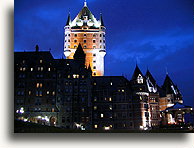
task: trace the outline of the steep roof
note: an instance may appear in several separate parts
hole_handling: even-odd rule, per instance
[[[69,26],[71,24],[71,20],[70,13],[68,15],[67,23],[66,21],[66,26]]]
[[[85,59],[86,54],[84,52],[82,47],[80,43],[79,44],[77,50],[76,50],[74,55],[74,59],[78,60],[83,59]]]
[[[100,20],[101,26],[104,26],[104,23],[103,18],[101,13]]]
[[[170,94],[181,95],[179,90],[177,86],[175,85],[171,79],[168,74],[167,74],[163,84],[162,87],[165,91],[167,93],[165,94]]]
[[[132,80],[137,79],[137,78],[140,73],[143,78],[143,75],[141,71],[138,66],[137,64],[133,74],[132,79]]]
[[[99,21],[97,21],[97,20],[87,6],[86,2],[84,2],[84,6],[72,22],[71,27],[73,27],[77,26],[77,23],[82,22],[83,22],[83,25],[87,25],[86,21],[85,23],[84,20],[85,20],[84,17],[87,17],[88,22],[93,25],[90,26],[100,27],[99,26]]]
[[[147,70],[145,77],[148,78],[149,78],[149,80],[153,83],[151,84],[156,84],[156,80],[155,80],[149,70]]]
[[[149,92],[153,92],[156,93],[158,89],[157,88],[156,80],[155,80],[149,70],[148,69],[145,76],[146,78],[147,85]]]

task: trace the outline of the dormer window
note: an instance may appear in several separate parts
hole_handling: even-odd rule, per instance
[[[143,78],[140,73],[137,78],[137,82],[138,84],[142,84],[143,82]]]
[[[88,20],[88,16],[84,16],[84,18],[83,16],[84,20]]]

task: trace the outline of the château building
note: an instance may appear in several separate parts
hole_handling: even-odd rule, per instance
[[[65,30],[65,34],[64,32],[65,37],[64,42],[64,55],[65,55],[67,59],[73,59],[73,56],[79,44],[83,47],[83,49],[86,54],[86,64],[87,68],[90,64],[91,68],[93,77],[94,76],[103,76],[104,74],[104,56],[106,55],[105,36],[105,28],[102,16],[102,14],[101,13],[100,18],[98,21],[89,9],[86,2],[84,2],[84,6],[76,17],[75,17],[72,21],[69,13],[68,17],[67,22],[64,28]]]
[[[74,20],[71,20],[69,13],[65,28],[64,51],[66,59],[54,59],[50,51],[40,51],[37,44],[35,51],[21,52],[14,52],[14,114],[15,120],[19,120],[51,126],[55,126],[67,129],[96,130],[131,130],[135,129],[146,130],[152,128],[157,128],[162,125],[175,124],[182,124],[187,123],[185,117],[192,114],[193,116],[193,109],[189,106],[183,105],[183,98],[178,87],[174,84],[169,75],[166,75],[163,86],[159,86],[150,71],[148,69],[144,76],[137,64],[130,80],[122,76],[104,76],[104,57],[106,53],[105,46],[105,29],[103,20],[101,14],[100,21],[96,19],[87,6],[85,1],[84,6]]]

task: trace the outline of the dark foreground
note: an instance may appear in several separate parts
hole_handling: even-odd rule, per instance
[[[164,128],[148,130],[144,131],[145,130],[111,130],[107,131],[103,130],[90,130],[82,131],[80,130],[66,129],[55,127],[53,127],[42,125],[37,124],[33,123],[19,121],[15,120],[14,123],[14,133],[194,133],[194,130],[184,129],[170,129]]]

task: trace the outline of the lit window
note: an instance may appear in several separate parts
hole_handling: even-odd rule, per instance
[[[111,85],[113,85],[112,81],[110,84]]]
[[[42,61],[44,60],[40,60],[40,63],[44,62]]]
[[[78,74],[74,74],[73,77],[74,78],[79,78],[79,75]]]
[[[36,86],[36,88],[39,88],[39,83],[37,83]]]
[[[41,67],[41,71],[43,71],[43,67]]]
[[[68,74],[68,78],[71,78],[70,74],[69,76]]]
[[[31,95],[31,91],[29,91],[29,95]]]
[[[112,110],[112,105],[111,106],[110,104],[109,109]]]
[[[42,83],[40,83],[40,88],[42,88]]]
[[[105,117],[103,116],[105,115],[101,113],[101,118]]]
[[[124,92],[124,89],[122,89],[122,92]]]
[[[97,106],[94,106],[94,110],[97,110]]]
[[[55,112],[55,110],[56,109],[52,108],[52,112]]]
[[[110,129],[111,128],[114,126],[110,125]]]
[[[53,97],[55,95],[55,91],[53,91],[52,93]]]
[[[23,67],[23,71],[27,70],[25,69],[27,68]]]
[[[24,68],[20,67],[20,71],[24,70],[22,69]]]
[[[98,128],[98,125],[94,125],[94,128]]]
[[[49,91],[47,91],[47,95],[49,95]]]
[[[82,108],[82,112],[86,111],[84,110],[86,109]]]
[[[51,68],[48,68],[48,71],[51,71]]]
[[[84,75],[82,75],[82,78],[84,78]]]
[[[140,73],[137,78],[137,83],[142,84],[143,82],[143,78]]]
[[[31,71],[33,71],[33,68],[31,68]]]
[[[112,98],[110,96],[109,101],[112,101]]]
[[[94,82],[94,85],[96,85],[96,82]]]

